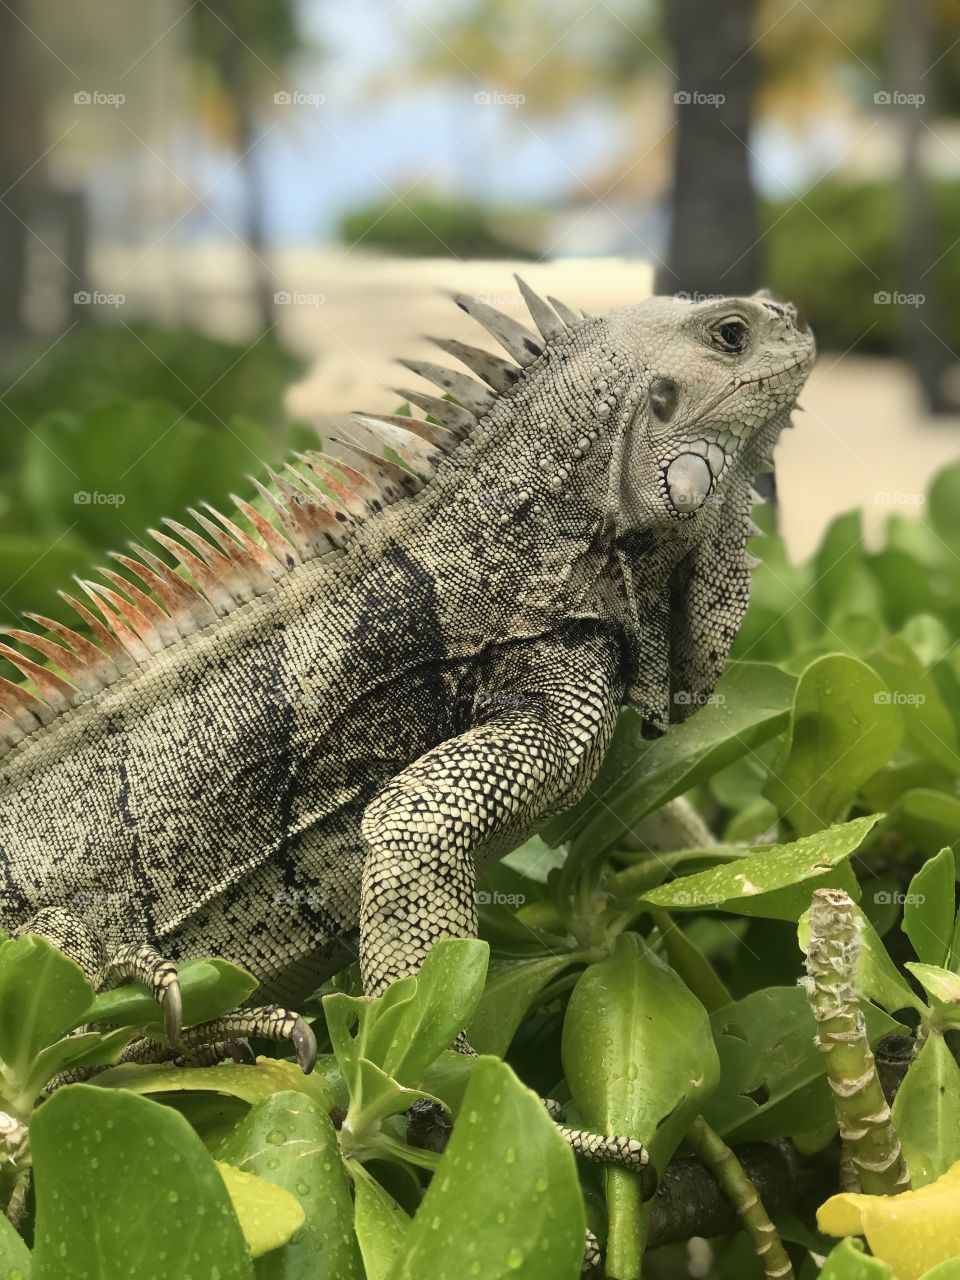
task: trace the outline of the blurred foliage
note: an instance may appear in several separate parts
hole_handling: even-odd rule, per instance
[[[813,186],[799,201],[792,197],[763,206],[767,260],[765,278],[774,295],[792,299],[813,326],[821,346],[845,351],[855,344],[859,352],[894,350],[907,302],[877,302],[877,296],[892,298],[899,288],[899,194],[892,184],[851,182],[830,179]],[[954,350],[960,346],[960,253],[955,238],[960,215],[960,183],[939,183],[932,190],[937,239],[926,249],[931,263],[936,265],[936,283],[940,305],[940,339]]]
[[[518,228],[535,226],[536,215],[524,214],[508,218],[487,207],[475,203],[450,201],[437,197],[417,197],[401,202],[392,199],[378,202],[346,214],[340,221],[340,235],[348,243],[405,256],[450,256],[458,258],[531,258],[535,256],[516,234]]]
[[[300,362],[269,337],[247,348],[184,331],[126,327],[77,329],[51,350],[26,353],[18,370],[8,371],[12,386],[0,405],[0,429],[5,443],[0,467],[0,625],[15,625],[15,617],[25,608],[70,617],[55,591],[69,586],[71,574],[88,570],[107,549],[119,549],[167,516],[176,516],[197,501],[224,502],[232,489],[248,487],[244,476],[278,460],[294,441],[313,440],[312,432],[292,426],[284,417],[283,394],[301,370]]]

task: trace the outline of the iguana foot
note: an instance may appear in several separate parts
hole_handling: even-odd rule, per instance
[[[600,1267],[602,1263],[602,1255],[597,1237],[588,1228],[586,1235],[584,1254],[581,1273],[581,1277],[588,1277],[594,1274]]]
[[[212,1066],[229,1059],[243,1065],[255,1065],[255,1055],[246,1040],[220,1040],[208,1042],[184,1052],[182,1044],[174,1049],[149,1038],[142,1038],[128,1044],[117,1059],[117,1064],[134,1063],[143,1065],[169,1063],[175,1066]]]
[[[169,1045],[175,1046],[180,1038],[182,1023],[182,1001],[176,965],[164,957],[151,945],[131,943],[120,946],[100,972],[96,983],[98,991],[119,985],[126,980],[142,983],[148,988],[161,1008],[166,1038]]]
[[[211,1021],[187,1028],[182,1031],[179,1044],[184,1048],[201,1048],[215,1042],[245,1040],[248,1036],[292,1043],[296,1053],[298,1062],[305,1075],[313,1070],[317,1055],[316,1039],[310,1025],[296,1013],[273,1004],[234,1010]]]
[[[640,1179],[643,1199],[648,1200],[655,1194],[658,1181],[656,1171],[644,1146],[637,1140],[621,1136],[604,1136],[584,1130],[569,1128],[562,1123],[564,1117],[562,1107],[554,1099],[543,1099],[546,1110],[557,1125],[561,1135],[577,1156],[590,1162],[615,1165],[636,1173]]]

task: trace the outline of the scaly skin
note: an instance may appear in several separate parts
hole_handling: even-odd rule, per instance
[[[174,641],[21,739],[0,761],[0,922],[9,930],[39,920],[90,969],[98,969],[124,944],[147,942],[172,960],[213,951],[252,970],[268,998],[298,1003],[358,940],[365,986],[371,994],[417,967],[434,939],[476,933],[474,879],[476,860],[499,856],[581,795],[597,771],[622,704],[635,706],[653,735],[697,708],[719,675],[748,598],[750,481],[769,453],[813,361],[813,340],[791,310],[757,298],[696,304],[659,298],[594,319],[537,315],[549,342],[506,336],[523,369],[493,359],[482,371],[506,389],[479,393],[475,422],[414,497],[403,497],[354,527],[342,549],[290,566],[250,601]]]

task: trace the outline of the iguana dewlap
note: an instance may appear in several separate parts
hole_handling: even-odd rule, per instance
[[[142,975],[153,961],[214,952],[251,969],[270,998],[299,1002],[357,941],[367,992],[416,969],[437,937],[476,933],[476,862],[502,854],[582,795],[598,767],[623,704],[634,706],[654,734],[696,709],[714,686],[748,601],[751,479],[766,463],[814,359],[814,340],[793,309],[759,297],[694,303],[661,297],[595,319],[544,301],[520,284],[538,333],[468,297],[457,300],[505,349],[508,359],[448,340],[438,346],[480,377],[409,361],[440,392],[400,391],[424,417],[360,417],[341,460],[309,453],[261,489],[258,508],[239,500],[233,517],[203,508],[82,586],[84,635],[45,619],[2,649],[30,684],[0,684],[0,925],[43,929],[91,970],[121,954],[115,972]]]

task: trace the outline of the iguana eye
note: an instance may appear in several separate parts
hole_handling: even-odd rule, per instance
[[[748,337],[748,330],[746,324],[737,317],[730,317],[719,322],[710,329],[710,336],[713,344],[721,350],[738,353],[743,351],[746,345]]]
[[[678,401],[678,389],[676,383],[669,379],[663,378],[657,378],[651,384],[649,390],[649,401],[652,413],[660,422],[667,423],[672,419],[676,412]]]

